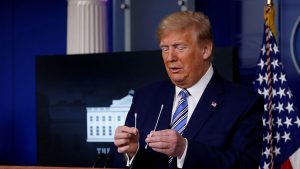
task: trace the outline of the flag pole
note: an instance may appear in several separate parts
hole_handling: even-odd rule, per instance
[[[267,6],[269,6],[269,7],[273,5],[273,4],[272,0],[267,0]]]
[[[274,36],[277,37],[277,33],[275,29],[275,11],[274,7],[273,2],[272,0],[267,0],[267,4],[264,10],[264,15],[265,23],[271,30]]]
[[[274,17],[275,13],[274,11],[274,7],[272,3],[272,0],[267,0],[267,5],[265,6],[264,13],[265,26],[268,27],[265,31],[265,44],[266,52],[265,57],[266,55],[267,79],[267,85],[266,87],[268,88],[267,111],[268,117],[269,115],[270,122],[268,126],[268,132],[273,139],[274,134],[275,135],[273,131],[273,107],[272,109],[273,103],[273,83],[272,78],[273,80],[273,74],[271,71],[271,52],[272,50],[270,49],[271,45],[270,40],[270,32],[274,32]],[[269,148],[272,153],[268,154],[270,155],[270,169],[274,169],[274,143],[272,139],[270,139],[271,140],[268,142]]]

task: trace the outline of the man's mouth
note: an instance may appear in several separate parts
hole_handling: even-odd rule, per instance
[[[169,70],[173,73],[178,73],[181,69],[182,68],[174,67],[170,67]]]

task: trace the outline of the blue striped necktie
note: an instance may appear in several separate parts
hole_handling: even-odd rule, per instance
[[[188,113],[188,103],[187,99],[189,95],[189,93],[186,89],[182,89],[179,94],[181,96],[176,109],[172,118],[171,127],[171,129],[173,129],[177,131],[178,133],[182,135],[185,128],[186,128]],[[170,157],[169,160],[169,164],[171,164],[173,157]]]
[[[179,101],[176,109],[172,118],[171,127],[171,129],[173,129],[177,131],[182,135],[184,129],[185,129],[187,121],[188,113],[188,105],[187,98],[189,95],[188,91],[186,89],[182,89],[179,94],[181,97]]]

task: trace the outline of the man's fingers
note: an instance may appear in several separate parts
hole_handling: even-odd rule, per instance
[[[133,128],[125,126],[119,126],[118,128],[117,126],[114,137],[115,140],[122,139],[129,139],[138,134],[138,130],[135,128]]]
[[[165,142],[169,143],[172,142],[176,142],[176,137],[168,135],[153,135],[155,134],[151,135],[153,136],[147,137],[145,141],[148,143],[159,142]]]
[[[130,134],[137,135],[138,131],[137,128],[124,126],[119,126],[118,128],[117,126],[116,133],[129,133]]]
[[[152,133],[152,136],[167,136],[176,135],[176,131],[172,129],[166,129],[164,130],[156,131]]]
[[[115,140],[118,139],[128,139],[132,137],[132,134],[123,132],[124,133],[119,133],[115,134],[114,138]]]
[[[125,145],[125,146],[118,147],[118,152],[121,153],[126,153],[129,148],[129,145]]]
[[[152,150],[165,154],[169,156],[178,156],[182,155],[181,151],[181,148],[183,144],[180,143],[183,141],[181,141],[183,137],[176,131],[171,129],[165,129],[167,130],[156,131],[152,133],[150,133],[146,139],[146,141],[152,149]],[[180,148],[180,151],[177,150],[179,150]]]
[[[169,149],[170,147],[170,143],[166,142],[152,142],[154,143],[149,143],[149,145],[151,148],[164,149]]]
[[[153,136],[155,135],[151,136],[146,138],[146,142],[150,143],[153,142],[169,142],[173,139],[168,136]]]
[[[129,144],[129,139],[117,139],[119,140],[115,140],[114,143],[117,147],[127,144]]]
[[[154,131],[151,131],[147,136],[147,137],[151,137],[153,135]]]

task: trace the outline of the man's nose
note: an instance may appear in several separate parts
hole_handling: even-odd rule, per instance
[[[170,61],[176,61],[177,55],[175,49],[172,47],[170,47],[168,52],[167,55],[167,60]]]

